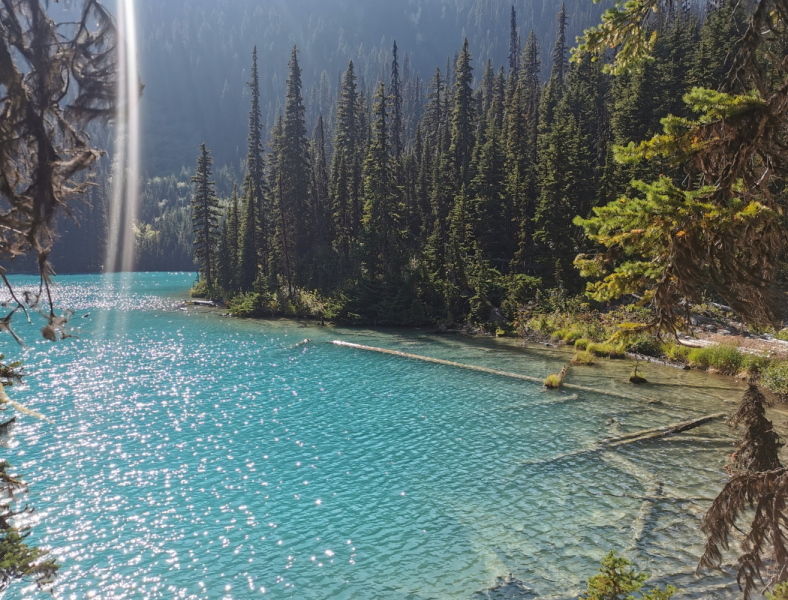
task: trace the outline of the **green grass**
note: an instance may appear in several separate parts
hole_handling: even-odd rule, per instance
[[[587,351],[595,355],[595,356],[616,359],[625,358],[625,350],[620,346],[615,345],[608,342],[602,343],[592,343],[587,345]]]
[[[563,341],[568,344],[574,344],[578,339],[582,339],[584,336],[584,331],[574,328],[566,332],[563,337]]]
[[[573,358],[571,362],[572,365],[593,365],[595,361],[595,356],[590,352],[581,350],[576,353]]]
[[[662,345],[662,351],[669,360],[677,362],[685,362],[688,358],[690,348],[673,342],[667,342]]]
[[[558,389],[561,385],[562,381],[561,377],[557,374],[550,374],[544,381],[544,387],[550,389]]]
[[[591,343],[588,339],[581,338],[581,339],[576,340],[574,344],[575,349],[579,351],[583,351],[587,350],[588,345]]]
[[[702,348],[694,348],[690,350],[687,358],[689,365],[696,368],[707,369],[713,368],[722,373],[733,375],[738,374],[741,370],[744,363],[744,359],[743,355],[736,347],[728,345],[714,345]]]
[[[551,336],[551,340],[557,342],[562,341],[569,332],[566,328],[561,328],[554,331]]]
[[[762,371],[761,379],[764,386],[773,392],[783,397],[788,396],[788,361],[774,361]]]
[[[760,374],[769,367],[772,361],[769,357],[753,354],[743,354],[743,359],[741,367],[741,372],[748,375],[756,375]]]

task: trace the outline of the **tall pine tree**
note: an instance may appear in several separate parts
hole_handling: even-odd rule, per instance
[[[209,151],[203,142],[199,148],[200,153],[197,160],[195,175],[190,179],[194,185],[194,193],[192,199],[192,219],[194,235],[195,256],[200,266],[200,272],[209,290],[213,288],[215,282],[213,277],[216,264],[216,245],[219,239],[218,228],[221,213],[218,200],[215,193],[215,182],[211,181],[211,166],[213,161]]]

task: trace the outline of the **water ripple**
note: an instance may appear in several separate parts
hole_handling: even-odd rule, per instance
[[[612,417],[627,431],[719,410],[719,401],[692,389],[673,399],[674,388],[661,392],[662,406],[585,394],[567,400],[530,383],[332,346],[324,342],[336,338],[541,377],[560,368],[565,356],[494,341],[433,337],[414,332],[383,332],[310,327],[307,334],[296,322],[238,322],[202,310],[178,311],[176,295],[188,288],[190,277],[176,274],[140,274],[125,278],[63,277],[57,289],[58,303],[92,313],[81,324],[82,338],[57,344],[32,343],[23,356],[33,376],[19,394],[24,402],[56,419],[54,427],[24,417],[16,433],[19,446],[8,454],[31,482],[30,502],[41,510],[34,540],[51,548],[63,566],[57,589],[62,598],[291,598],[470,598],[510,573],[544,594],[575,592],[609,549],[628,550],[642,568],[659,576],[688,570],[702,550],[697,526],[703,506],[657,502],[644,522],[642,496],[658,481],[667,495],[713,496],[723,480],[724,449],[701,445],[641,444],[618,450],[615,459],[595,453],[540,465],[539,460],[588,446],[608,433]],[[611,362],[569,375],[580,384],[626,391],[625,366]],[[699,375],[653,368],[649,380],[706,382]],[[723,432],[717,424],[704,427],[705,436]],[[19,327],[29,340],[35,327]],[[292,348],[307,336],[312,343]]]

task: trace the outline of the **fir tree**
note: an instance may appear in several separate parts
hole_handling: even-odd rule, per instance
[[[211,166],[213,161],[205,143],[201,143],[195,174],[191,179],[194,185],[194,194],[192,198],[192,219],[194,235],[195,257],[200,265],[200,272],[209,290],[213,288],[214,282],[215,255],[218,238],[218,229],[220,214],[219,204],[214,191],[215,183],[211,179]]]

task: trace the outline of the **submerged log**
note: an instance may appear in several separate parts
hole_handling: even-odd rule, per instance
[[[612,438],[608,438],[598,441],[595,446],[577,450],[549,458],[528,460],[522,462],[522,464],[546,464],[586,454],[594,453],[612,448],[648,440],[661,438],[697,428],[716,419],[726,417],[726,413],[718,413],[689,421],[680,422],[667,426],[639,431]]]
[[[614,447],[639,441],[672,435],[697,428],[716,419],[726,417],[726,413],[717,413],[692,420],[677,423],[667,426],[643,430],[620,436],[613,438],[607,438],[600,441],[599,444],[609,447]]]
[[[334,340],[331,343],[337,346],[380,353],[405,358],[471,370],[479,372],[537,383],[543,386],[544,380],[539,378],[515,373],[500,371],[484,367],[454,362],[445,360],[406,353],[398,351],[362,345],[338,340]],[[649,400],[642,398],[634,398],[630,395],[573,384],[563,384],[561,388],[581,391],[629,400]]]

